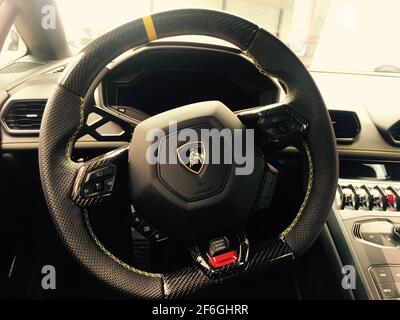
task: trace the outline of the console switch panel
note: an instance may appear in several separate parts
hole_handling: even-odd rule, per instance
[[[351,184],[340,184],[338,190],[340,197],[340,210],[348,209],[357,210],[382,211],[395,211],[400,212],[400,196],[398,187],[394,187],[393,185],[388,186],[376,185],[356,184],[351,183]]]
[[[372,266],[369,270],[371,276],[381,299],[383,300],[400,299],[400,266],[389,266],[385,265],[383,266]]]

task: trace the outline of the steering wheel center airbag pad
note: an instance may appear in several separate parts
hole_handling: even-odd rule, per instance
[[[71,200],[71,193],[77,173],[81,165],[72,161],[70,155],[78,131],[87,116],[84,99],[98,74],[114,59],[128,50],[145,44],[153,39],[188,34],[212,36],[233,43],[254,60],[255,64],[267,74],[279,79],[286,86],[288,103],[309,121],[310,127],[306,142],[312,177],[306,197],[294,223],[278,237],[267,241],[263,246],[251,249],[248,266],[245,273],[261,270],[281,257],[288,258],[302,254],[311,245],[326,221],[335,194],[338,172],[338,162],[333,130],[324,102],[313,80],[307,70],[295,55],[281,42],[266,31],[243,19],[224,13],[206,10],[187,9],[165,12],[128,23],[100,37],[89,44],[65,72],[47,104],[42,122],[39,146],[39,162],[42,185],[50,213],[59,235],[69,251],[90,273],[110,287],[132,298],[176,298],[190,294],[202,288],[217,284],[219,280],[212,280],[195,266],[167,274],[153,274],[141,271],[118,262],[105,252],[91,236],[82,210]]]

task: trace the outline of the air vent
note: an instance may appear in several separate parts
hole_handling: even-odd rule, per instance
[[[41,66],[45,64],[44,63],[34,62],[15,62],[0,69],[0,74],[6,74],[19,73],[26,72],[30,70]]]
[[[27,101],[19,101],[11,102],[6,109],[3,119],[7,129],[12,133],[18,133],[22,134],[31,133],[38,133],[40,126],[46,102],[45,100],[31,100]]]
[[[400,122],[397,123],[389,129],[390,136],[391,136],[395,143],[400,143]]]
[[[361,233],[361,224],[357,223],[355,225],[354,223],[353,232],[353,233],[355,237],[360,239],[362,238]]]
[[[337,141],[344,143],[350,143],[354,141],[357,137],[361,129],[360,122],[355,112],[330,110],[329,112],[335,133]]]

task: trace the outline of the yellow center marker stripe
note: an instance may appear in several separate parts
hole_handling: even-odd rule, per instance
[[[142,18],[147,35],[149,41],[153,41],[157,39],[158,38],[157,35],[153,21],[152,17],[150,16],[146,16]]]

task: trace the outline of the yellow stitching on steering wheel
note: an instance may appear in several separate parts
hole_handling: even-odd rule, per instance
[[[280,234],[280,237],[283,241],[286,236],[293,228],[297,223],[301,216],[304,211],[305,207],[308,202],[311,192],[313,181],[313,163],[310,150],[309,147],[306,142],[302,142],[305,149],[307,157],[308,163],[308,181],[306,194],[302,204],[296,216],[290,225]]]
[[[90,234],[93,239],[100,249],[109,257],[114,261],[123,267],[133,272],[137,273],[141,275],[157,278],[161,278],[162,276],[161,274],[153,273],[146,272],[135,268],[129,265],[118,258],[106,249],[96,236],[90,224],[88,211],[85,208],[84,211],[85,221]]]
[[[78,126],[69,140],[66,147],[65,152],[67,160],[68,161],[72,160],[71,159],[72,145],[75,141],[81,129],[84,125],[85,124],[84,121],[84,100],[81,96],[80,99],[80,115],[79,124]]]

